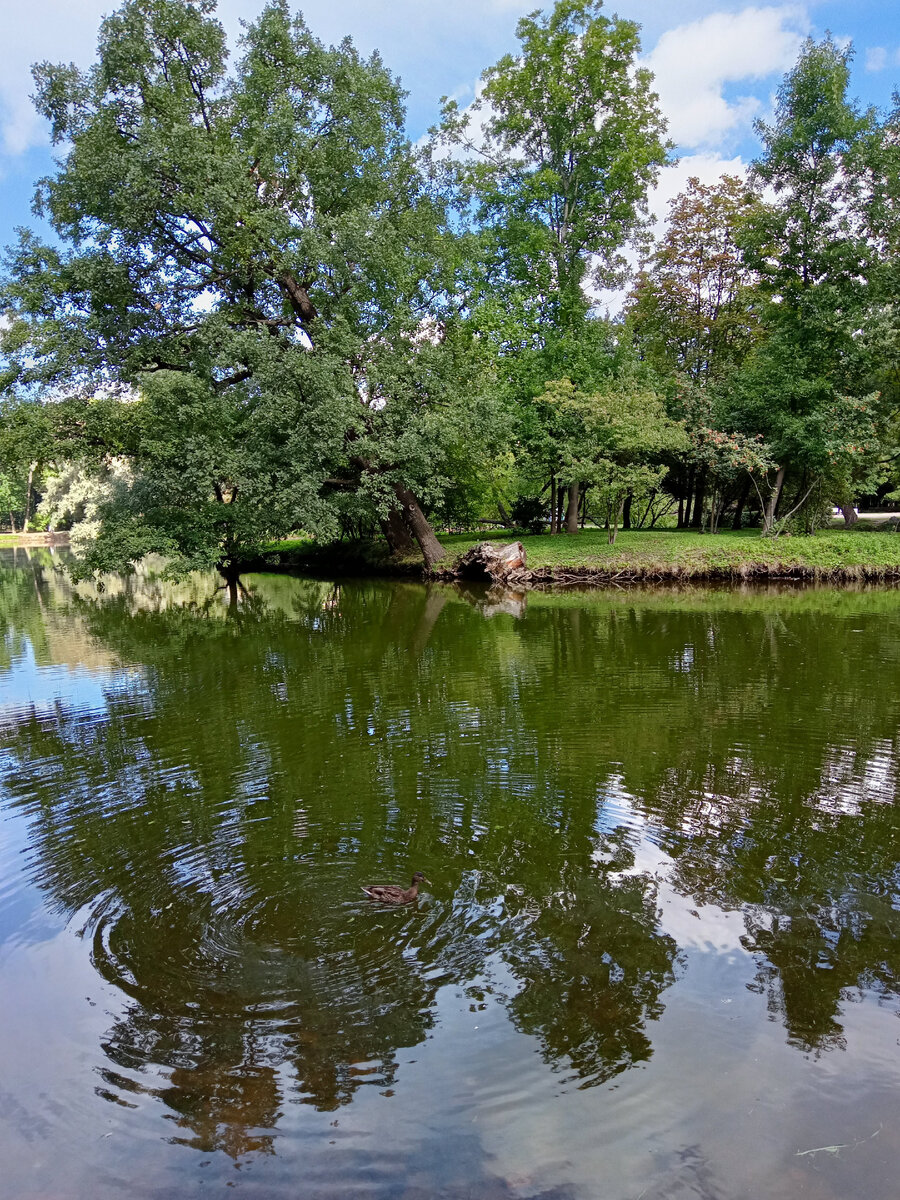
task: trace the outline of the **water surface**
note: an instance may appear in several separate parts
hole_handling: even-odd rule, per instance
[[[248,1197],[639,1199],[895,1198],[900,1164],[900,836],[896,804],[900,716],[900,591],[686,590],[497,595],[445,586],[252,577],[236,610],[210,577],[170,586],[152,574],[75,590],[49,553],[0,559],[0,944],[0,1153],[11,1198],[204,1197],[236,1188]],[[419,868],[432,881],[416,905],[394,910],[372,905],[359,890],[366,883],[407,880]]]

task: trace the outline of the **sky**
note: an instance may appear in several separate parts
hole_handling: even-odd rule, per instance
[[[691,174],[712,182],[722,173],[742,171],[758,150],[752,121],[769,115],[781,76],[794,62],[803,38],[831,32],[837,40],[851,40],[855,53],[851,91],[863,104],[886,108],[900,82],[900,5],[894,0],[747,4],[737,0],[624,0],[606,5],[604,11],[637,21],[642,27],[642,58],[653,74],[680,162],[664,170],[650,204],[658,218]],[[437,120],[442,95],[454,96],[462,107],[472,99],[481,71],[517,46],[515,28],[518,18],[536,7],[527,0],[311,0],[298,5],[315,35],[332,44],[347,35],[365,52],[377,49],[408,91],[408,132],[415,141]],[[53,170],[53,154],[45,125],[32,108],[30,66],[37,61],[72,61],[85,68],[93,59],[100,17],[115,6],[114,0],[0,0],[0,246],[12,243],[17,225],[40,227],[30,211],[35,179]],[[263,0],[220,0],[219,13],[234,46],[242,20],[253,20]]]

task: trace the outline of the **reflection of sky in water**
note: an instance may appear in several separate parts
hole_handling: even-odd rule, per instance
[[[10,666],[0,671],[0,727],[34,715],[40,718],[52,717],[57,706],[64,706],[66,712],[82,714],[102,713],[106,710],[110,693],[124,687],[136,674],[134,667],[111,670],[61,664],[38,665],[31,641],[26,639],[22,652],[14,657]],[[26,857],[31,836],[27,824],[19,819],[17,813],[6,809],[7,793],[0,782],[0,961],[17,947],[45,941],[59,934],[60,921],[45,908],[42,892],[27,880]],[[9,765],[5,760],[0,736],[0,775]]]
[[[37,664],[32,643],[26,640],[24,652],[14,658],[10,667],[0,673],[0,720],[14,718],[17,713],[34,709],[38,712],[52,708],[57,702],[65,701],[67,710],[104,710],[109,689],[121,686],[135,673],[133,668],[111,671],[104,671],[77,666],[59,665],[41,666]]]

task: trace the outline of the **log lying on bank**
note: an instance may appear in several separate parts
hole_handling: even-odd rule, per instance
[[[506,583],[517,580],[527,571],[525,547],[520,541],[501,546],[490,542],[483,542],[462,555],[456,564],[454,573],[457,578],[483,580],[495,583]]]

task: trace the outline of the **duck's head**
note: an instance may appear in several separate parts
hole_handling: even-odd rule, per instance
[[[413,883],[431,883],[421,871],[417,871],[413,876]]]

